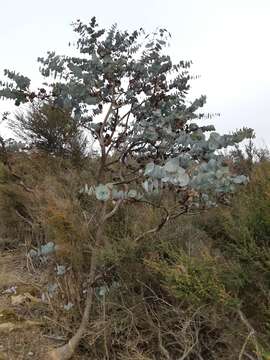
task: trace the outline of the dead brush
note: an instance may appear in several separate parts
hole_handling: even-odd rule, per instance
[[[144,360],[151,359],[177,359],[198,360],[207,359],[212,360],[221,359],[232,360],[242,353],[248,358],[259,360],[261,357],[255,355],[253,345],[245,340],[249,331],[244,324],[239,324],[239,320],[217,309],[213,312],[205,306],[197,308],[187,307],[182,303],[178,303],[159,294],[144,284],[139,284],[140,293],[136,292],[123,283],[120,288],[102,296],[96,295],[94,317],[90,323],[82,344],[82,356],[86,355],[90,358],[101,359],[140,359]]]

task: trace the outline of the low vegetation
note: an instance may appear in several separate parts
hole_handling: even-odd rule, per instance
[[[270,164],[267,159],[253,164],[250,173],[250,183],[235,195],[231,204],[199,214],[191,214],[171,222],[169,230],[165,228],[142,242],[134,242],[134,236],[141,230],[149,228],[158,221],[156,211],[151,211],[146,205],[136,206],[131,204],[125,211],[120,211],[106,227],[103,247],[98,259],[93,312],[85,334],[73,359],[180,359],[268,359],[270,333],[269,284],[269,208]],[[85,167],[77,169],[67,160],[42,153],[13,153],[12,158],[12,170],[27,186],[28,192],[2,162],[0,196],[1,230],[1,296],[0,305],[1,321],[0,332],[1,356],[5,359],[29,358],[29,352],[35,359],[40,359],[49,347],[59,345],[72,334],[75,324],[79,323],[84,304],[85,292],[96,218],[95,214],[99,205],[97,201],[79,191],[87,178],[91,177],[91,160],[85,160]],[[31,251],[49,242],[56,244],[55,251],[44,256],[29,257]],[[32,344],[31,337],[33,332],[38,335]],[[91,214],[91,222],[86,214]]]

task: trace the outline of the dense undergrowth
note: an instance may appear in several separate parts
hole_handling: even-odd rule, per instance
[[[143,204],[131,204],[120,210],[106,226],[104,241],[98,260],[98,275],[94,285],[96,294],[93,313],[87,332],[77,353],[80,359],[186,359],[190,360],[213,359],[266,359],[270,346],[270,305],[269,301],[270,283],[270,162],[265,160],[252,165],[248,170],[250,174],[250,183],[234,195],[231,204],[199,214],[186,215],[177,219],[158,233],[139,242],[133,240],[136,235],[156,224],[159,213]],[[44,306],[34,313],[39,316],[49,315],[55,320],[55,324],[46,324],[42,330],[45,336],[69,336],[81,317],[91,253],[92,237],[97,221],[97,201],[79,191],[96,170],[94,160],[86,160],[80,168],[76,168],[68,160],[34,151],[30,153],[16,152],[10,156],[9,163],[13,170],[0,162],[0,247],[3,254],[13,249],[24,252],[27,272],[42,273],[43,279],[37,296],[43,298]],[[32,258],[28,255],[31,249],[36,249],[49,242],[56,244],[56,252],[42,259]],[[63,274],[57,274],[56,267],[65,266]],[[53,284],[57,284],[53,291],[49,292]],[[173,197],[166,200],[174,201]]]

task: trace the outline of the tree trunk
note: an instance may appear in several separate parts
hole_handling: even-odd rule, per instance
[[[78,329],[74,335],[69,341],[68,343],[47,353],[44,359],[53,360],[69,360],[73,355],[78,345],[84,334],[87,327],[89,321],[90,313],[92,307],[93,295],[94,290],[91,286],[88,290],[86,302],[84,311],[81,323]]]
[[[101,216],[101,220],[96,233],[96,238],[91,258],[91,264],[89,276],[89,283],[83,316],[79,327],[75,334],[71,338],[68,343],[58,348],[52,350],[48,352],[45,356],[44,360],[69,360],[73,355],[87,328],[88,324],[93,301],[94,290],[93,285],[95,281],[97,264],[97,253],[102,241],[103,226],[104,222],[103,220],[105,217],[106,207],[105,202],[102,207]]]

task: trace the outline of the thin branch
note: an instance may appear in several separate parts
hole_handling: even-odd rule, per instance
[[[101,178],[101,175],[104,169],[106,162],[106,157],[107,157],[105,144],[104,143],[104,138],[103,134],[105,126],[113,109],[113,101],[112,101],[108,110],[107,114],[106,114],[101,126],[99,133],[97,135],[100,146],[101,152],[101,156],[100,165],[98,173],[97,180],[99,182]]]
[[[109,108],[107,113],[102,124],[100,132],[102,134],[106,125],[110,115],[113,109],[113,103],[114,105],[113,101],[112,101]]]
[[[113,126],[109,140],[110,140],[110,143],[106,152],[107,157],[110,152],[113,146],[113,138],[117,127],[119,123],[119,117],[118,112],[119,114],[119,108],[121,107],[118,107],[114,110],[116,110],[116,119],[113,125]]]
[[[246,347],[248,343],[249,339],[252,339],[256,350],[257,359],[260,360],[262,360],[262,356],[261,358],[259,347],[256,338],[255,334],[256,334],[255,330],[251,325],[247,319],[244,315],[241,310],[238,310],[238,314],[241,320],[242,321],[249,331],[249,332],[248,336],[247,336],[239,354],[239,355],[238,359],[241,360],[245,352]]]
[[[134,241],[137,242],[138,242],[146,236],[160,231],[169,221],[173,220],[182,215],[187,213],[187,209],[184,209],[183,211],[173,215],[170,215],[168,209],[165,207],[158,205],[155,204],[148,201],[143,201],[145,200],[139,202],[145,203],[150,205],[161,209],[165,211],[166,213],[166,215],[162,220],[157,226],[153,228],[148,230],[137,237],[136,237]]]
[[[121,154],[117,159],[113,160],[105,165],[107,166],[105,167],[108,167],[114,164],[119,162],[121,158]]]
[[[187,358],[188,356],[192,351],[197,344],[198,342],[198,336],[196,340],[187,350],[186,349],[183,355],[182,354],[181,358],[177,359],[178,360],[183,360]]]
[[[120,206],[123,201],[121,198],[120,200],[118,200],[114,208],[109,213],[105,214],[103,220],[102,218],[103,222],[103,223],[113,216],[116,213]]]
[[[113,185],[129,184],[130,183],[137,180],[144,175],[138,175],[138,176],[131,178],[133,179],[118,181],[120,182],[114,182]]]
[[[142,239],[148,235],[155,233],[160,231],[163,227],[170,219],[170,217],[168,216],[164,218],[156,227],[149,230],[143,233],[136,238],[134,239],[136,240],[133,241],[138,242]]]
[[[17,215],[18,216],[26,223],[32,228],[33,228],[33,222],[32,222],[28,219],[26,218],[17,211],[19,210],[15,210],[15,212]]]
[[[178,213],[171,216],[170,219],[171,220],[173,220],[182,215],[187,214],[188,210],[186,207],[184,210]],[[189,213],[190,215],[194,213]]]
[[[254,332],[252,331],[250,331],[250,332],[246,338],[244,343],[243,344],[240,352],[239,355],[238,359],[241,360],[242,360],[243,356],[245,352],[245,350],[250,338],[253,336]]]

